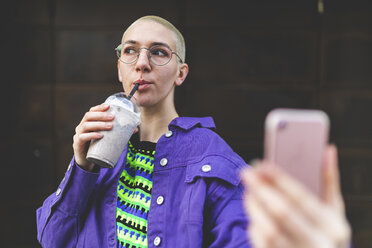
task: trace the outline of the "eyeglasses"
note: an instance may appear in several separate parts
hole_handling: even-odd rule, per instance
[[[163,66],[169,63],[174,53],[182,64],[183,62],[177,53],[173,51],[168,47],[164,45],[155,45],[149,48],[144,48],[146,47],[141,48],[133,45],[134,44],[121,44],[115,48],[118,59],[122,62],[127,64],[131,64],[135,62],[139,57],[141,49],[145,49],[148,57],[151,62],[155,65],[159,66]]]

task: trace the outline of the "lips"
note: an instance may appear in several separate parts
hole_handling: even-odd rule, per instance
[[[147,89],[152,83],[142,79],[135,81],[134,84],[135,86],[135,84],[139,84],[138,90],[141,91]]]

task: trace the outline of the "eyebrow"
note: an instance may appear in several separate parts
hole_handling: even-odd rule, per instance
[[[152,42],[150,45],[150,47],[157,45],[165,46],[172,50],[168,44],[161,42]],[[123,45],[126,44],[134,44],[134,45],[138,44],[138,42],[134,40],[127,40],[129,41],[125,41],[123,44]]]

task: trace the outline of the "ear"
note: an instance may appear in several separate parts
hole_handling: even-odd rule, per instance
[[[186,78],[188,74],[189,70],[188,64],[184,63],[183,64],[179,66],[179,73],[175,81],[175,85],[178,86],[182,85],[182,84]]]
[[[118,77],[119,81],[122,82],[122,77],[120,73],[120,63],[119,59],[117,63]]]

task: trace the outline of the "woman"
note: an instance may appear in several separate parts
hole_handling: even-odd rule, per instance
[[[90,140],[99,139],[103,137],[99,130],[111,130],[114,117],[106,113],[110,106],[100,105],[93,107],[85,115],[77,127],[73,145],[74,155],[65,177],[55,194],[51,195],[37,211],[38,240],[45,247],[215,247],[250,247],[246,235],[247,221],[242,204],[242,188],[239,182],[239,171],[246,163],[213,131],[215,127],[212,118],[179,118],[174,105],[174,89],[183,83],[190,69],[185,62],[185,45],[181,33],[169,22],[159,17],[147,16],[137,20],[124,32],[121,43],[117,48],[119,56],[118,63],[118,76],[125,92],[129,93],[136,83],[139,87],[134,96],[141,108],[141,122],[138,133],[133,136],[114,169],[101,168],[86,160],[87,146]]]

